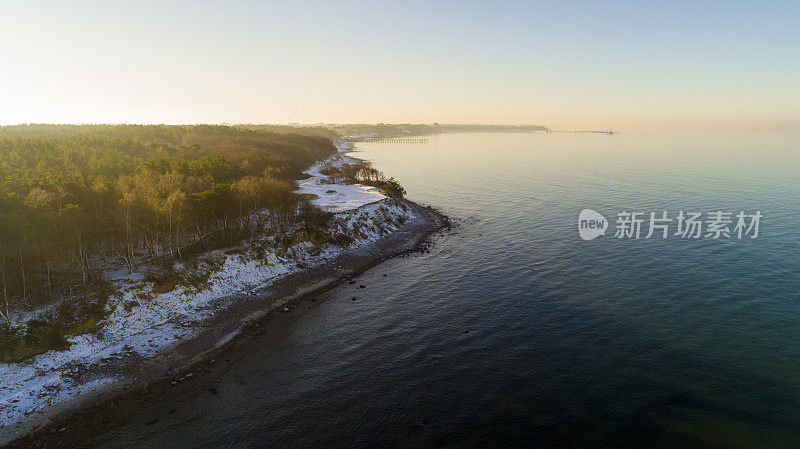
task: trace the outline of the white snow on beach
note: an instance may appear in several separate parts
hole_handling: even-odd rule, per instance
[[[387,197],[377,188],[360,184],[347,184],[331,183],[320,171],[327,165],[339,165],[353,160],[345,155],[337,155],[331,159],[315,165],[305,172],[309,178],[298,181],[298,193],[311,194],[317,196],[311,201],[316,205],[334,213],[355,209],[364,205],[383,200]]]
[[[333,244],[316,245],[306,241],[298,243],[279,253],[275,250],[270,237],[263,237],[258,241],[249,243],[235,251],[216,250],[205,254],[190,268],[176,263],[176,271],[187,276],[199,273],[207,275],[209,279],[200,286],[180,286],[164,294],[153,292],[153,284],[138,274],[110,273],[105,276],[119,287],[119,291],[109,299],[107,306],[108,314],[99,333],[70,337],[70,349],[63,351],[50,351],[20,363],[0,364],[0,435],[20,421],[43,412],[55,404],[95,390],[116,380],[100,374],[89,375],[111,361],[136,353],[143,356],[153,355],[196,333],[203,320],[243,295],[270,284],[282,276],[332,259],[347,249]],[[301,182],[299,192],[319,195],[315,203],[335,213],[332,226],[335,232],[345,234],[352,239],[351,248],[374,241],[399,228],[403,222],[414,215],[405,204],[389,198],[372,188],[358,185],[330,184],[320,172],[321,163],[308,170],[310,177]],[[338,154],[326,163],[340,163],[348,157]],[[250,250],[260,245],[261,252]]]

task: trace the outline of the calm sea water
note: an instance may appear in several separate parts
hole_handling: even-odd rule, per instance
[[[359,279],[367,288],[345,285],[324,295],[328,299],[301,318],[276,328],[264,344],[233,365],[217,396],[199,395],[191,418],[169,424],[169,429],[116,437],[116,443],[148,447],[214,445],[231,447],[296,446],[491,446],[506,445],[640,447],[800,447],[800,136],[796,133],[635,133],[615,135],[544,134],[462,134],[431,136],[427,144],[362,144],[358,155],[403,182],[410,199],[440,208],[458,224],[452,232],[436,238],[430,252],[387,261]],[[614,240],[613,219],[620,211],[709,210],[763,212],[758,239]],[[595,209],[612,219],[612,232],[593,241],[582,241],[577,234],[577,214],[583,208]]]

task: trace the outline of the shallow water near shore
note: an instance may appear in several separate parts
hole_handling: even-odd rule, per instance
[[[409,199],[439,208],[456,222],[454,230],[434,238],[430,251],[386,261],[359,277],[356,285],[345,284],[320,296],[324,300],[300,317],[276,324],[232,360],[214,395],[203,391],[174,405],[179,411],[154,425],[121,427],[86,443],[114,447],[254,447],[486,445],[717,447],[796,447],[800,442],[800,245],[796,224],[800,223],[800,165],[798,133],[677,133],[567,134],[458,134],[429,136],[427,144],[360,144],[357,154],[405,185]],[[584,208],[596,209],[612,222],[621,211],[760,211],[764,216],[757,239],[615,239],[612,232],[591,242],[579,239],[577,214]]]

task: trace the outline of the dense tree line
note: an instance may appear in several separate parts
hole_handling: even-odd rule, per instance
[[[387,179],[381,171],[373,167],[371,163],[366,161],[359,162],[350,164],[346,163],[339,166],[332,166],[326,167],[320,172],[339,182],[356,183],[373,186],[378,188],[385,194],[392,197],[401,198],[405,195],[406,191],[395,178],[391,177]]]
[[[94,281],[98,264],[111,260],[119,261],[132,271],[142,261],[168,261],[181,256],[181,252],[196,242],[222,239],[288,226],[302,208],[292,183],[310,164],[337,151],[329,139],[312,135],[282,134],[260,130],[226,126],[54,125],[25,125],[0,128],[0,284],[5,318],[16,300],[24,303],[78,290]]]
[[[246,135],[256,136],[271,133],[273,139],[281,139],[285,142],[293,143],[298,135],[334,139],[338,137],[336,132],[326,127],[312,126],[298,127],[283,125],[242,125],[230,126],[208,125],[108,125],[104,124],[90,125],[79,125],[23,124],[10,126],[0,126],[0,138],[71,138],[81,136],[87,136],[123,140],[133,140],[140,143],[156,143],[177,146],[181,144],[184,136],[189,134],[239,136]]]

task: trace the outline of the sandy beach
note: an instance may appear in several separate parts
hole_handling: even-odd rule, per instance
[[[201,291],[183,288],[157,295],[149,294],[152,299],[129,310],[126,306],[151,288],[134,273],[112,272],[106,276],[119,276],[120,296],[106,320],[103,335],[77,336],[67,351],[50,351],[24,363],[4,365],[1,373],[3,398],[0,408],[3,418],[0,428],[0,445],[16,440],[15,446],[28,447],[30,439],[18,440],[32,433],[35,439],[70,420],[77,410],[90,410],[128,393],[146,391],[153,383],[165,382],[172,386],[187,378],[196,365],[222,353],[241,337],[275,319],[291,319],[313,304],[315,295],[359,274],[383,260],[420,248],[430,234],[448,225],[447,219],[434,210],[406,200],[385,197],[375,188],[358,184],[331,183],[320,171],[324,165],[358,161],[342,154],[353,149],[350,143],[338,142],[339,154],[306,170],[308,177],[298,182],[298,192],[311,195],[315,203],[335,214],[334,230],[353,239],[351,244],[343,246],[298,244],[289,248],[286,255],[273,254],[262,260],[253,259],[247,246],[231,251],[213,251],[201,256],[225,261],[210,276],[209,288]]]
[[[1,442],[12,447],[29,447],[61,445],[72,446],[71,441],[80,441],[81,432],[91,432],[92,425],[104,425],[94,417],[103,416],[125,404],[135,409],[139,401],[160,393],[165,387],[188,386],[187,395],[192,393],[200,382],[213,382],[213,374],[219,370],[228,352],[243,339],[269,331],[270,324],[277,320],[291,320],[314,305],[316,295],[349,280],[384,260],[422,248],[429,236],[447,225],[447,219],[434,210],[408,201],[403,201],[416,212],[416,218],[407,221],[401,228],[389,235],[370,244],[347,251],[329,262],[288,275],[253,295],[241,296],[227,302],[231,306],[203,322],[203,330],[173,347],[170,351],[151,357],[123,357],[103,366],[103,374],[121,379],[87,394],[58,404],[46,411],[7,430]],[[165,408],[169,401],[164,401]]]

